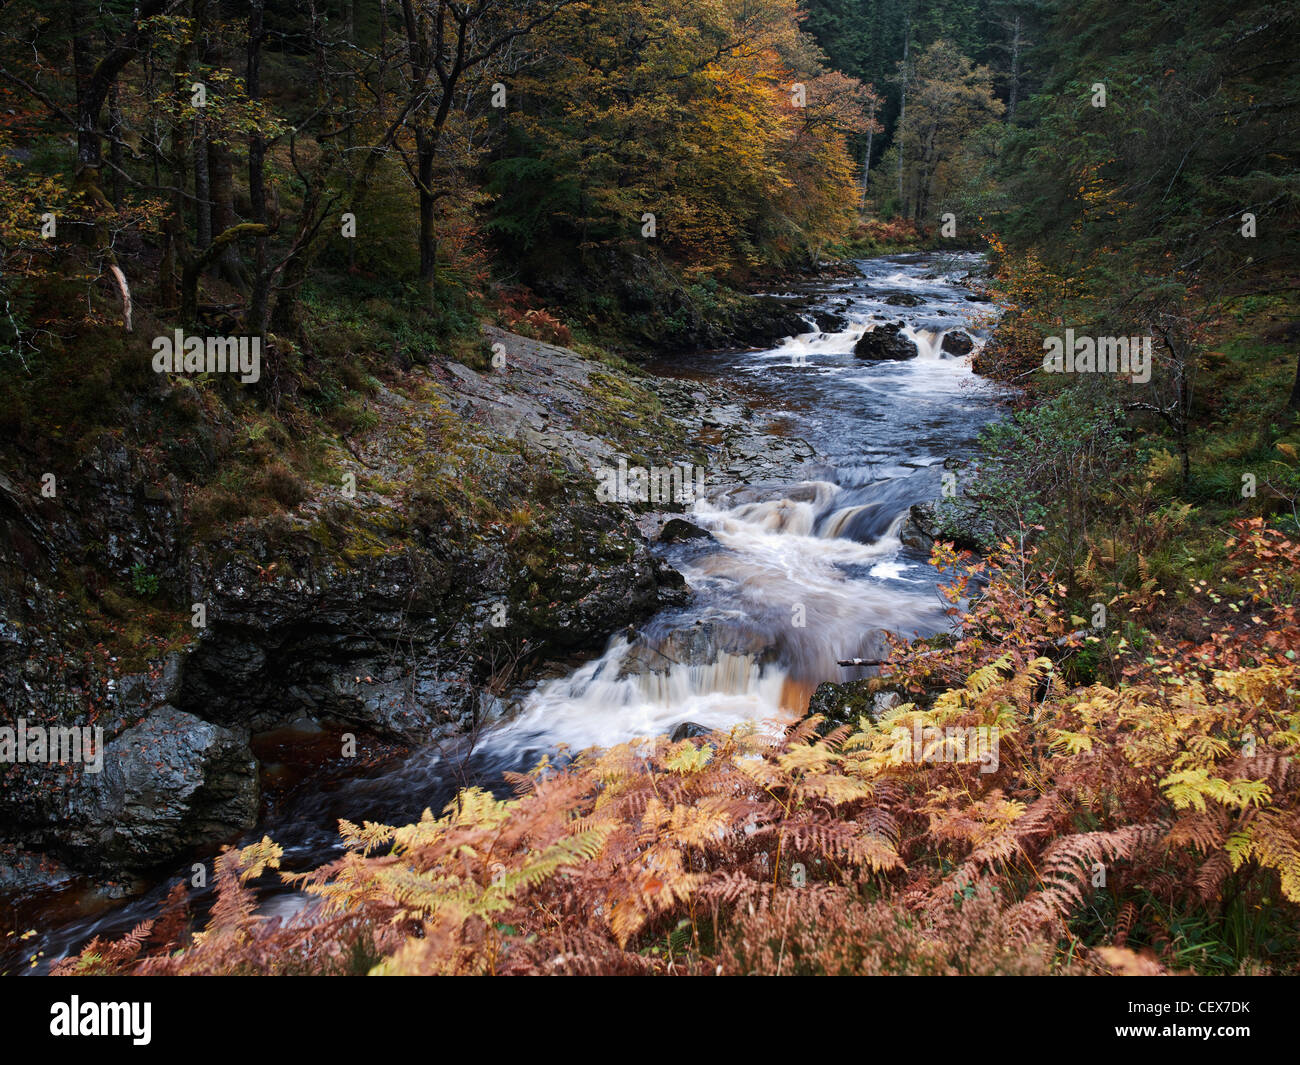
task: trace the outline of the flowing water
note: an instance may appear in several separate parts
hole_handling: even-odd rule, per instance
[[[428,806],[436,811],[467,782],[496,783],[503,769],[527,768],[562,743],[576,749],[671,731],[685,721],[716,729],[749,720],[777,726],[802,714],[817,683],[863,675],[840,660],[880,657],[882,629],[906,635],[934,633],[948,624],[925,553],[900,542],[899,529],[910,505],[938,497],[944,459],[967,455],[980,428],[997,415],[998,393],[970,370],[969,360],[942,353],[945,333],[961,328],[982,344],[993,308],[973,301],[956,279],[981,266],[976,255],[908,254],[862,261],[863,278],[822,283],[799,293],[848,319],[840,332],[808,332],[766,351],[708,353],[656,366],[657,372],[723,385],[743,394],[774,434],[801,437],[820,457],[800,468],[775,471],[768,482],[730,485],[719,479],[687,518],[712,534],[664,550],[695,592],[689,607],[662,612],[638,630],[614,635],[602,655],[521,695],[517,714],[479,737],[471,751],[422,750],[363,769],[331,770],[291,787],[250,838],[268,834],[286,848],[285,868],[306,869],[337,855],[337,818],[405,824]],[[92,935],[116,936],[155,912],[158,899],[187,867],[130,902],[109,908],[66,899],[58,917],[41,914],[38,944],[49,959],[78,948]],[[874,324],[901,321],[918,357],[905,361],[867,362],[852,355],[855,342]],[[268,886],[263,911],[289,914],[306,903],[300,894]]]

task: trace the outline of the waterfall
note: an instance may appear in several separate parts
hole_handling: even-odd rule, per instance
[[[925,360],[936,360],[942,357],[942,341],[948,330],[937,330],[933,328],[905,326],[900,333],[912,340],[918,351],[918,358]]]

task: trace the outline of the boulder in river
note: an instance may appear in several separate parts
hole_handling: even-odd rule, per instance
[[[886,714],[911,699],[896,689],[879,689],[879,678],[865,678],[841,683],[825,682],[818,686],[810,700],[808,714],[819,714],[824,719],[818,731],[824,735],[834,729],[845,725],[857,730],[862,717],[877,721]]]
[[[823,309],[813,309],[809,313],[816,323],[819,330],[826,333],[834,333],[842,331],[847,327],[848,322],[846,317],[839,313]]]
[[[891,306],[914,307],[920,305],[923,301],[921,298],[909,293],[901,292],[894,292],[885,297],[883,302]]]
[[[912,340],[901,334],[902,325],[895,323],[887,323],[868,330],[856,344],[854,350],[854,355],[860,358],[877,361],[886,360],[901,361],[917,357],[918,351]]]
[[[674,543],[709,537],[711,534],[706,530],[694,524],[679,518],[673,518],[665,524],[659,534],[659,541],[665,543]]]
[[[619,666],[618,678],[670,671],[674,666],[715,667],[723,671],[736,667],[736,660],[746,660],[751,664],[764,664],[775,659],[778,650],[772,645],[770,634],[757,627],[737,622],[718,619],[703,621],[650,638],[638,638],[632,643]]]
[[[165,704],[105,745],[102,772],[84,774],[72,798],[67,819],[55,834],[59,844],[82,856],[88,866],[115,869],[141,868],[181,853],[195,844],[220,842],[255,824],[260,795],[257,765],[248,745],[248,729],[222,727]]]
[[[945,334],[941,346],[941,350],[949,355],[962,356],[969,354],[974,346],[972,338],[962,330],[954,330]]]
[[[687,739],[706,737],[714,731],[707,727],[692,721],[683,721],[675,727],[670,736],[670,741],[674,743]]]

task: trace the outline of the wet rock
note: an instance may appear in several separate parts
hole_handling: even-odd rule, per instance
[[[652,560],[656,565],[658,592],[658,608],[685,606],[692,601],[693,593],[682,574],[658,558]]]
[[[894,292],[884,297],[883,302],[891,306],[914,307],[919,305],[924,302],[921,298],[913,294],[904,292]]]
[[[49,843],[78,857],[81,865],[107,869],[142,869],[171,858],[198,844],[223,841],[254,825],[258,811],[259,787],[256,761],[250,751],[248,730],[223,728],[167,705],[105,744],[102,773],[82,773],[68,810],[68,823],[48,829]]]
[[[901,543],[905,546],[928,555],[932,548],[934,539],[914,521],[909,514],[900,527],[898,535]]]
[[[707,727],[691,721],[686,721],[677,725],[673,730],[670,736],[670,741],[675,743],[683,740],[710,736],[713,730]]]
[[[711,534],[707,530],[687,521],[677,518],[672,518],[665,524],[659,534],[659,541],[665,543],[675,543],[704,538],[710,538]]]
[[[12,845],[2,845],[0,849],[0,891],[17,893],[37,889],[45,889],[67,881],[75,874],[61,862],[47,854],[31,852]]]
[[[821,715],[824,720],[819,730],[823,735],[834,729],[846,725],[857,730],[862,718],[878,722],[882,717],[909,700],[900,690],[891,687],[881,688],[881,681],[875,677],[841,683],[825,682],[818,686],[810,701],[808,713]]]
[[[836,333],[845,330],[848,324],[847,318],[841,314],[823,309],[815,309],[810,313],[819,328],[824,333]]]
[[[977,504],[961,493],[959,487],[959,494],[952,498],[917,504],[911,508],[900,532],[900,538],[906,544],[925,550],[936,541],[952,542],[959,549],[983,553],[992,549],[997,539],[992,523]]]
[[[869,330],[859,339],[854,348],[854,355],[859,358],[876,361],[900,361],[916,358],[918,354],[916,346],[908,337],[901,335],[902,326],[894,323],[886,323]]]
[[[945,333],[941,346],[941,350],[946,353],[957,356],[963,356],[970,353],[974,345],[972,338],[962,330],[953,330]]]
[[[873,719],[877,720],[885,714],[903,704],[903,697],[895,690],[877,692],[873,697],[870,712]]]
[[[801,312],[801,307],[775,297],[755,297],[748,301],[744,314],[736,319],[729,331],[731,338],[745,346],[756,347],[769,347],[788,337],[800,335],[809,332],[809,326]]]
[[[823,734],[843,725],[857,727],[860,717],[866,714],[871,698],[868,681],[863,680],[844,683],[824,682],[817,687],[809,701],[808,715],[819,715],[824,719],[820,729]]]
[[[595,470],[618,463],[696,461],[675,419],[663,415],[648,384],[569,350],[488,327],[484,341],[505,350],[500,372],[441,362],[412,374],[401,391],[380,387],[370,398],[379,426],[350,440],[359,485],[355,499],[345,500],[329,485],[275,514],[230,525],[218,536],[196,535],[180,509],[185,486],[160,473],[155,454],[138,452],[109,434],[89,443],[76,475],[77,491],[41,498],[39,470],[0,474],[0,686],[12,715],[34,724],[82,725],[93,703],[111,758],[98,778],[67,767],[0,767],[0,841],[52,849],[77,869],[145,868],[197,844],[225,838],[252,821],[258,781],[246,737],[306,717],[369,729],[385,739],[419,742],[472,727],[502,710],[486,686],[522,664],[587,649],[610,632],[691,597],[683,577],[652,552],[630,505],[599,500]],[[188,619],[189,603],[204,603],[207,627],[166,633],[184,649],[166,658],[123,666],[91,658],[77,671],[68,645],[85,636],[85,612],[55,582],[77,581],[117,619],[164,605]],[[450,459],[445,446],[450,416],[509,446]],[[462,478],[472,469],[475,498],[509,521],[484,523],[436,490],[449,476]],[[157,591],[131,596],[135,569],[157,579]],[[439,405],[423,401],[424,389],[438,393]],[[746,427],[738,407],[734,432]]]
[[[773,659],[777,653],[770,635],[754,627],[720,621],[709,620],[657,636],[639,635],[620,663],[619,678],[650,673],[664,673],[676,666],[706,666],[718,663],[725,655],[734,658],[747,658],[757,665]]]

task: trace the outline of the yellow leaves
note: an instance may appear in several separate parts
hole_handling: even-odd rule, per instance
[[[977,847],[986,844],[1010,826],[1025,812],[1026,806],[1022,801],[1006,799],[1000,789],[994,789],[984,798],[972,801],[966,792],[943,787],[936,789],[923,808],[930,818],[930,832],[938,839],[965,841]]]
[[[1224,693],[1254,706],[1295,707],[1295,699],[1286,695],[1294,679],[1275,665],[1266,665],[1254,668],[1245,668],[1216,674],[1213,683],[1215,688]]]
[[[870,798],[874,790],[869,781],[848,777],[835,773],[825,773],[808,775],[801,778],[794,788],[794,796],[801,802],[820,800],[834,806]]]
[[[781,753],[775,761],[783,775],[792,776],[798,773],[819,773],[842,759],[823,744],[816,744],[795,746]]]
[[[1300,842],[1297,838],[1296,814],[1292,811],[1262,811],[1254,816],[1242,831],[1235,833],[1228,839],[1225,848],[1235,871],[1246,862],[1252,860],[1279,873],[1280,887],[1285,897],[1294,902],[1300,902]]]
[[[713,752],[712,748],[706,744],[697,746],[689,740],[683,740],[673,748],[669,757],[665,762],[665,768],[672,772],[685,775],[702,771],[710,762]]]
[[[1001,678],[1001,671],[1007,668],[1010,662],[1010,655],[1004,655],[996,661],[988,664],[974,671],[969,677],[965,686],[967,691],[977,695],[986,691]]]
[[[877,832],[867,832],[853,840],[848,849],[848,857],[857,864],[864,867],[877,874],[903,868],[903,863],[894,845]]]
[[[396,830],[392,827],[367,821],[360,827],[345,819],[339,819],[339,832],[346,846],[367,853],[391,841]],[[426,808],[424,818],[431,818],[431,813]]]
[[[650,799],[642,815],[639,836],[645,843],[668,838],[675,846],[686,847],[701,847],[716,843],[725,837],[732,825],[733,817],[730,803],[718,796],[710,796],[693,805],[680,804],[669,807],[657,797]]]
[[[1052,751],[1072,755],[1092,752],[1094,744],[1094,737],[1085,734],[1061,729],[1048,729],[1049,747]]]
[[[1191,735],[1187,741],[1189,751],[1200,759],[1213,762],[1219,758],[1227,756],[1231,750],[1229,743],[1222,737],[1206,735]]]
[[[1262,806],[1270,799],[1271,791],[1264,781],[1244,779],[1229,781],[1219,777],[1213,777],[1205,767],[1198,767],[1169,774],[1160,781],[1160,787],[1176,809],[1194,809],[1203,813],[1207,808],[1207,799],[1230,808],[1245,809],[1251,806]]]
[[[259,842],[244,847],[239,853],[240,879],[244,882],[258,878],[267,868],[278,869],[283,855],[283,849],[266,835]]]

